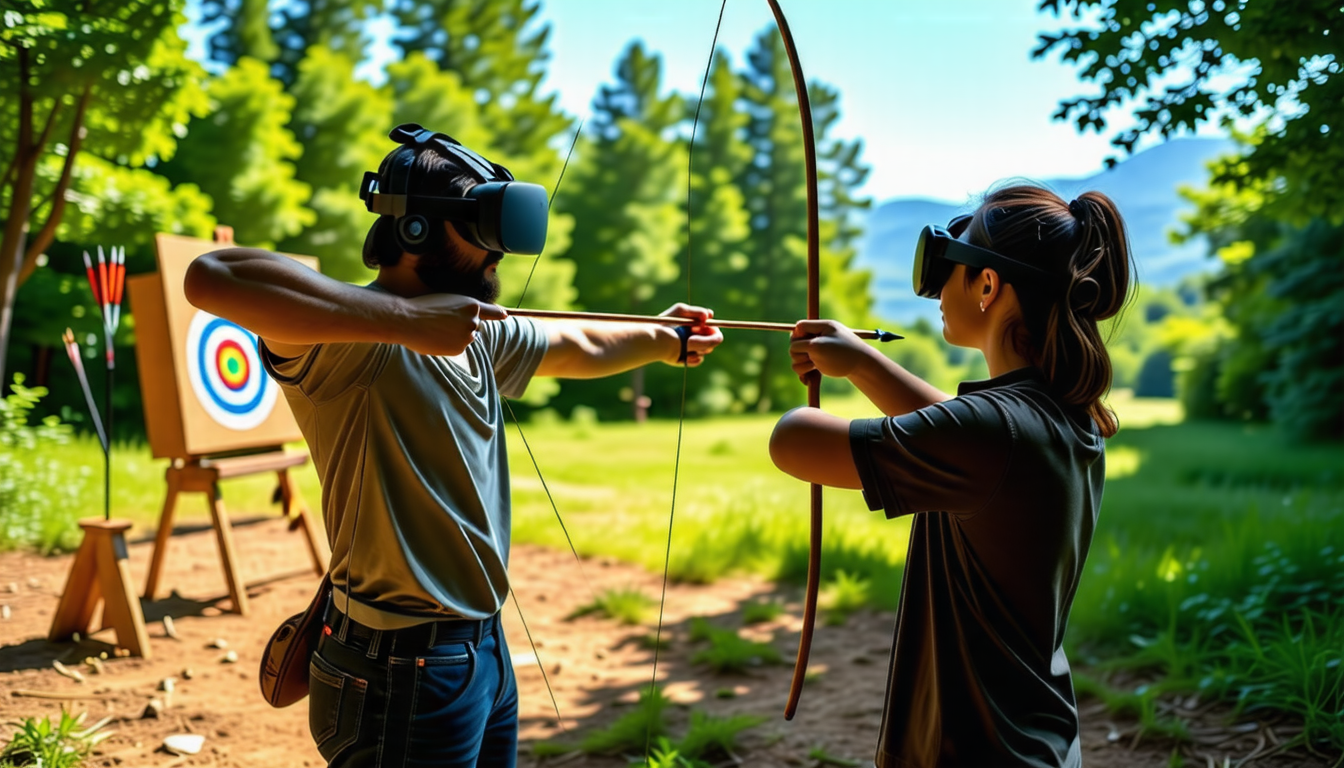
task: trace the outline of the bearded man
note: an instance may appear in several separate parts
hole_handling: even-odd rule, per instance
[[[244,326],[260,337],[259,350],[267,371],[281,386],[309,445],[321,481],[323,516],[331,548],[332,597],[310,669],[310,728],[320,754],[333,766],[514,766],[517,752],[519,697],[498,614],[508,593],[510,491],[501,397],[518,397],[533,376],[591,378],[621,373],[652,362],[696,365],[723,340],[707,309],[678,304],[665,313],[693,319],[686,326],[540,321],[512,316],[494,303],[499,296],[498,264],[506,252],[539,254],[545,238],[546,193],[446,136],[407,123],[390,134],[399,145],[361,185],[361,199],[380,216],[367,235],[362,256],[378,277],[365,287],[342,283],[269,251],[233,247],[201,256],[189,268],[184,289],[191,304]]]

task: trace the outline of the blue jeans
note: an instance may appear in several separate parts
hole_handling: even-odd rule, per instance
[[[396,768],[410,766],[513,768],[516,764],[518,737],[518,697],[515,677],[498,616],[482,621],[442,622],[396,631],[377,631],[346,620],[331,610],[331,635],[324,633],[310,664],[309,727],[321,755],[334,768]]]

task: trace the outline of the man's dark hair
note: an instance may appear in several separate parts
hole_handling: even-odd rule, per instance
[[[462,168],[458,161],[432,145],[426,145],[416,149],[416,156],[410,172],[409,194],[454,197],[461,197],[478,182],[470,172]],[[385,215],[378,217],[368,232],[363,250],[363,263],[372,270],[382,266],[396,266],[405,250],[396,238],[394,217]],[[444,244],[439,220],[430,220],[432,234],[426,243]],[[385,193],[400,194],[403,190],[381,187]],[[380,177],[380,185],[388,180],[385,174]]]

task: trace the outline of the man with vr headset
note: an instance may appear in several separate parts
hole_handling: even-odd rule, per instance
[[[533,375],[591,379],[655,362],[696,366],[723,340],[707,309],[677,304],[666,313],[698,321],[673,328],[640,324],[549,322],[513,317],[499,305],[496,266],[506,253],[540,254],[546,238],[547,196],[541,186],[515,181],[507,170],[443,135],[406,123],[390,133],[397,146],[363,181],[359,196],[378,217],[364,242],[364,262],[379,271],[374,283],[361,287],[341,283],[268,251],[233,247],[201,256],[188,269],[185,294],[194,305],[255,331],[267,371],[280,384],[312,451],[323,490],[323,514],[332,548],[332,596],[310,672],[310,727],[320,753],[332,766],[512,766],[516,762],[518,702],[512,665],[497,615],[509,590],[510,488],[501,397],[519,397]]]
[[[1124,223],[1111,200],[1093,191],[1067,203],[1041,186],[1017,185],[991,191],[973,213],[924,230],[916,246],[914,289],[918,296],[940,300],[946,341],[983,352],[992,379],[962,383],[954,397],[921,380],[831,320],[799,321],[790,347],[795,373],[847,377],[886,417],[850,421],[812,408],[798,408],[781,418],[770,441],[771,456],[782,471],[814,483],[861,490],[868,505],[890,517],[913,516],[876,762],[878,767],[925,768],[956,766],[1030,766],[1034,768],[1076,768],[1081,765],[1080,724],[1062,637],[1098,516],[1105,476],[1104,439],[1117,431],[1116,418],[1102,399],[1111,384],[1111,364],[1097,324],[1121,311],[1130,287],[1132,269]]]

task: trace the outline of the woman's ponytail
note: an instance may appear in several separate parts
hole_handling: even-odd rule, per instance
[[[1017,286],[1023,322],[1011,335],[1016,348],[1041,368],[1050,387],[1066,403],[1083,407],[1107,438],[1119,429],[1114,412],[1101,401],[1112,382],[1112,364],[1097,324],[1123,310],[1132,280],[1132,265],[1125,225],[1114,203],[1101,192],[1087,192],[1068,204],[1051,192],[1039,187],[1022,185],[991,192],[978,211],[971,231],[987,240],[983,245],[1014,259],[1033,264],[1062,277],[1063,291],[1045,291],[1036,286]]]

